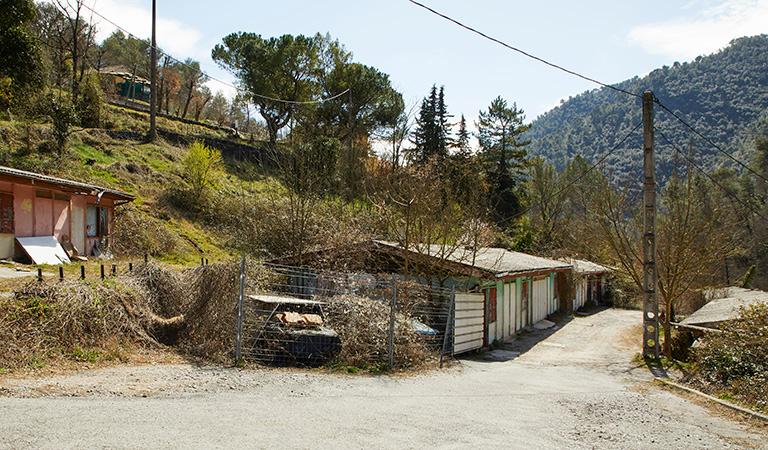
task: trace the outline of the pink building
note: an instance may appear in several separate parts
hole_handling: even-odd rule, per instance
[[[112,236],[114,207],[133,201],[134,197],[129,194],[88,184],[0,166],[0,258],[7,259],[17,256],[15,238],[45,236],[53,236],[61,243],[70,242],[80,255],[89,256],[108,247]]]

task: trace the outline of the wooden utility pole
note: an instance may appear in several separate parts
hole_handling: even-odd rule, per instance
[[[151,44],[151,68],[150,79],[151,83],[150,104],[150,126],[147,138],[149,141],[153,141],[157,138],[156,121],[157,99],[157,85],[156,81],[157,77],[157,54],[156,31],[156,0],[152,0],[152,21]]]
[[[642,100],[643,107],[642,111],[644,130],[644,224],[643,237],[643,356],[659,359],[659,329],[657,291],[657,282],[658,274],[655,260],[656,256],[655,222],[656,210],[656,192],[654,142],[653,109],[654,94],[650,91],[645,91]]]

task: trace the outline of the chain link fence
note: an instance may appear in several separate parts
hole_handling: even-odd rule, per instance
[[[289,366],[332,366],[374,369],[413,368],[433,364],[442,364],[443,357],[451,353],[453,313],[455,298],[453,290],[424,284],[398,276],[333,272],[301,267],[267,264],[246,268],[244,259],[241,268],[241,292],[237,321],[236,358],[270,365]]]

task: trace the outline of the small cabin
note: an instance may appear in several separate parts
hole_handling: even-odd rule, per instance
[[[73,248],[79,256],[97,256],[109,248],[113,234],[114,208],[132,201],[135,197],[124,192],[88,184],[7,167],[0,166],[0,259],[24,259],[27,255],[17,238],[51,237],[68,248]]]
[[[120,66],[114,66],[100,70],[99,74],[103,84],[108,90],[123,98],[149,102],[151,93],[151,82]]]

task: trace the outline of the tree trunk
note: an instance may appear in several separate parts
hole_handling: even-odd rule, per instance
[[[189,83],[187,96],[184,107],[182,113],[182,118],[186,118],[191,100],[193,96],[194,88],[194,80],[190,80],[190,83]]]
[[[673,310],[671,301],[665,301],[665,319],[663,323],[664,331],[663,353],[666,357],[671,359],[672,355],[671,342],[671,323],[673,320]]]

